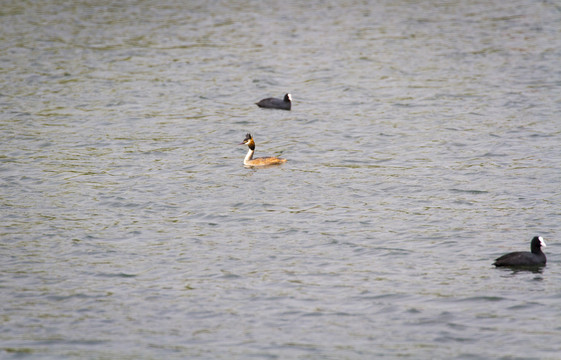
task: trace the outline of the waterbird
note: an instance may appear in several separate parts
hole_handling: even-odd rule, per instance
[[[544,266],[546,263],[546,255],[542,252],[541,247],[546,247],[546,244],[544,240],[541,236],[535,236],[531,242],[531,252],[523,251],[513,252],[503,255],[495,260],[493,264],[497,267],[537,266]]]
[[[260,166],[279,165],[287,161],[286,159],[274,157],[263,157],[252,159],[255,151],[255,143],[253,138],[251,134],[247,133],[245,138],[240,145],[247,145],[249,149],[245,157],[243,162],[245,166]]]
[[[256,103],[256,105],[262,108],[280,109],[285,110],[291,110],[291,107],[292,97],[290,93],[286,93],[283,99],[275,98],[267,98],[263,99]]]

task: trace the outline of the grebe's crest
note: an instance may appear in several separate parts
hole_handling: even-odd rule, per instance
[[[255,148],[255,143],[253,139],[251,134],[249,133],[247,133],[245,138],[242,143],[239,144],[242,145],[246,145],[252,150],[256,149]]]

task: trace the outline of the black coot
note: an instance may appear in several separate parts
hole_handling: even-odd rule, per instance
[[[280,109],[287,110],[291,110],[291,104],[292,98],[291,96],[288,92],[284,97],[283,99],[273,98],[269,98],[263,99],[256,103],[259,107],[266,108]]]
[[[539,236],[535,236],[531,242],[531,252],[527,252],[523,251],[509,253],[497,258],[493,264],[498,267],[505,266],[544,266],[546,263],[546,255],[542,252],[541,247],[546,247],[545,241]]]

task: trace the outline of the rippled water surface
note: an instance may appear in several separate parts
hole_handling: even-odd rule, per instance
[[[240,1],[4,1],[0,11],[0,305],[0,358],[84,359],[261,358],[559,359],[561,331],[561,5],[553,1]],[[547,240],[548,266],[536,272],[494,269],[492,259],[511,250],[528,250],[531,237],[540,234]],[[249,131],[255,136],[257,156],[274,155],[289,159],[283,166],[250,170],[241,164],[248,148],[238,145]],[[294,96],[292,111],[260,109],[253,104],[264,97],[281,97],[287,91]]]

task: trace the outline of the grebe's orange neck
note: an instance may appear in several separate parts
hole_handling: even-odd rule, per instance
[[[255,145],[252,140],[252,144],[248,144],[249,149],[244,159],[244,165],[249,165],[253,157],[255,150]]]

